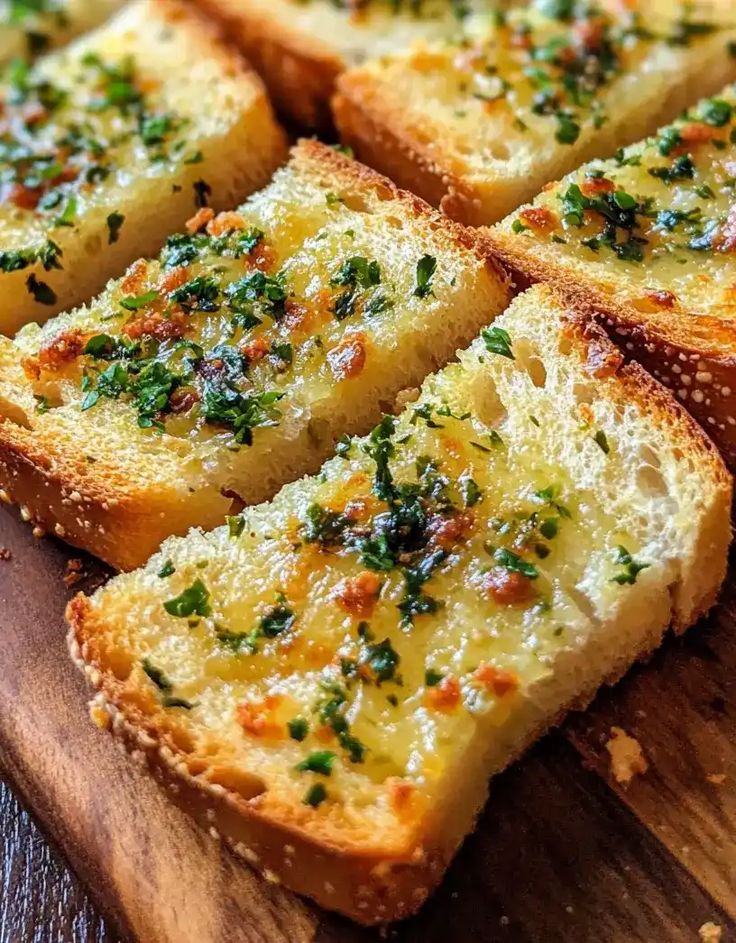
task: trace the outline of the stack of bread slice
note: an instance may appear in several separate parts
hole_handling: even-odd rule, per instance
[[[266,182],[285,155],[285,143],[259,79],[234,53],[220,42],[210,24],[188,5],[172,0],[137,0],[100,29],[84,36],[65,49],[41,57],[30,67],[16,61],[0,84],[2,202],[0,206],[0,331],[10,334],[27,321],[40,320],[88,299],[138,255],[157,251],[166,236],[184,223],[199,205],[227,208]]]
[[[634,0],[498,2],[271,0],[135,0],[108,23],[62,50],[12,64],[0,94],[0,498],[19,504],[24,518],[125,571],[68,606],[70,651],[96,690],[92,717],[142,754],[197,815],[266,876],[368,925],[413,914],[437,883],[485,800],[488,780],[545,730],[657,647],[669,625],[682,632],[713,605],[726,570],[733,482],[720,453],[681,404],[688,405],[735,463],[733,295],[736,278],[736,90],[736,26],[725,4]],[[249,53],[281,108],[302,124],[324,125],[335,80],[334,114],[343,138],[407,190],[337,149],[312,141],[296,144],[285,167],[286,143],[259,80],[218,35],[207,12]],[[31,10],[31,32],[60,10],[51,45],[116,6],[69,0]],[[692,109],[655,136],[623,148],[687,106]],[[513,281],[538,283],[511,301]],[[462,225],[493,222],[516,210],[493,230]],[[548,183],[596,155],[609,156]]]

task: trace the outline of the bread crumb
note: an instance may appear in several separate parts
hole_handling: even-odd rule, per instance
[[[643,753],[641,746],[637,740],[629,735],[621,727],[611,726],[611,738],[606,742],[605,747],[611,758],[611,770],[616,782],[624,786],[628,786],[635,775],[647,773],[648,763]]]
[[[81,560],[74,558],[67,561],[67,572],[63,579],[64,583],[68,586],[72,586],[83,577],[82,568],[83,565]]]
[[[12,554],[10,550],[5,547],[0,547],[0,560],[4,561],[8,561],[12,559]]]
[[[701,943],[720,943],[722,936],[722,928],[718,925],[712,922],[705,922],[699,929],[699,936]]]
[[[724,773],[717,774],[708,774],[705,779],[710,783],[714,785],[722,785],[725,781],[727,777]]]

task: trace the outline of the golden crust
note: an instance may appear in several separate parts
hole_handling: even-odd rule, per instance
[[[599,321],[617,344],[682,401],[720,449],[729,467],[736,469],[736,427],[731,390],[736,393],[736,326],[732,319],[694,315],[685,317],[664,313],[643,313],[626,301],[625,292],[614,295],[604,287],[584,278],[582,266],[569,266],[553,260],[534,243],[525,244],[519,237],[497,227],[487,232],[497,254],[511,270],[512,276],[550,284],[581,312]]]
[[[230,0],[200,0],[200,8],[221,22],[226,33],[238,46],[261,75],[275,104],[280,111],[305,128],[316,130],[328,130],[332,125],[328,102],[337,77],[345,67],[344,61],[327,46],[271,17],[260,14],[245,3],[234,3]]]
[[[129,469],[118,464],[109,456],[92,464],[85,457],[79,443],[67,441],[57,435],[38,434],[7,421],[0,420],[0,484],[4,499],[18,505],[25,520],[77,547],[92,552],[119,570],[132,569],[150,556],[171,533],[184,534],[192,526],[191,515],[182,512],[181,494],[171,487],[158,483],[153,489],[135,481]],[[223,497],[200,513],[197,521],[209,528],[219,523],[230,507],[230,500]]]

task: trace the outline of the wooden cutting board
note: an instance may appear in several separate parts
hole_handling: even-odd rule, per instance
[[[724,928],[724,943],[736,940],[736,639],[733,577],[716,614],[682,640],[670,641],[650,665],[636,670],[616,689],[601,696],[593,709],[544,741],[510,771],[497,779],[476,832],[464,845],[443,885],[417,917],[387,932],[396,943],[484,943],[497,940],[512,943],[630,943],[697,943],[700,924],[710,920]],[[10,559],[0,562],[0,764],[124,938],[149,943],[356,943],[380,939],[378,931],[363,931],[264,882],[202,831],[87,718],[87,690],[65,651],[63,609],[73,591],[92,588],[106,577],[100,565],[49,540],[35,540],[11,510],[0,510],[0,546],[10,550]],[[622,726],[641,740],[651,768],[626,791],[609,786],[605,743],[612,723]],[[0,899],[0,940],[16,940],[3,934],[4,916],[23,906],[12,895],[29,893],[20,882]],[[69,557],[83,559],[83,580],[70,588],[64,583]]]

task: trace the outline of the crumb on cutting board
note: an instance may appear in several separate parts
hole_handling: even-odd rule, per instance
[[[623,728],[611,726],[611,737],[604,746],[610,755],[611,770],[616,782],[627,787],[635,775],[646,773],[649,764],[638,741],[627,733]]]
[[[12,553],[8,548],[4,547],[0,547],[0,561],[10,561],[12,557]]]
[[[727,777],[725,773],[716,773],[706,775],[706,780],[710,783],[714,785],[722,785],[725,781]]]
[[[701,943],[719,943],[722,939],[722,928],[718,925],[710,921],[703,924],[699,929],[699,936]]]
[[[81,560],[74,558],[67,561],[67,571],[63,579],[64,583],[68,586],[72,586],[77,582],[82,579],[83,574],[82,571],[83,565]]]

